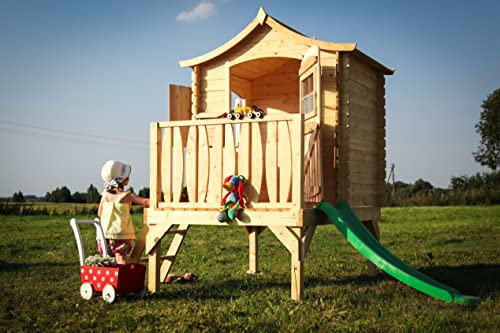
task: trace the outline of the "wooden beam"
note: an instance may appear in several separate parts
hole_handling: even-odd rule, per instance
[[[136,242],[130,258],[131,258],[131,262],[138,262],[142,255],[145,249],[146,239],[147,235],[149,231],[149,226],[146,224],[144,224],[139,236],[139,237]]]
[[[161,245],[160,241],[153,249],[149,254],[148,259],[148,288],[150,292],[154,293],[159,292],[160,286],[160,267]]]
[[[161,150],[161,138],[162,130],[159,126],[158,122],[151,123],[150,136],[150,208],[157,208],[161,197]]]
[[[282,225],[289,226],[297,226],[299,220],[302,213],[298,210],[279,211],[263,210],[258,211],[246,209],[241,212],[238,218],[232,221],[221,223],[217,221],[218,209],[216,204],[212,210],[204,210],[200,211],[192,210],[148,210],[148,220],[150,224],[165,224],[166,221],[182,221],[183,223],[195,225],[229,225],[252,226]]]
[[[167,252],[165,259],[162,264],[160,270],[160,281],[164,281],[170,270],[176,258],[180,248],[183,242],[187,232],[190,226],[189,224],[182,224],[175,230],[176,232]]]
[[[249,246],[249,268],[248,273],[253,274],[260,273],[259,264],[258,241],[258,237],[264,228],[265,227],[245,227],[248,236]]]
[[[291,254],[291,295],[292,299],[297,300],[303,299],[304,294],[304,283],[303,279],[304,269],[305,247],[305,243],[303,235],[304,228],[292,228],[269,226],[270,229]],[[310,233],[309,231],[309,237],[312,237]]]
[[[153,251],[156,245],[161,242],[161,241],[173,225],[173,224],[168,223],[170,224],[160,224],[150,225],[149,227],[149,231],[147,235],[146,240],[145,253],[148,254],[152,251]]]

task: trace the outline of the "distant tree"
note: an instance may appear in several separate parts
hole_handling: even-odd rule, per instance
[[[96,187],[92,184],[88,187],[86,195],[86,202],[89,203],[99,203],[100,199],[100,195]]]
[[[149,187],[145,187],[141,189],[138,194],[139,196],[145,198],[149,198],[150,191]]]
[[[416,193],[427,190],[431,190],[434,188],[432,184],[429,182],[422,179],[419,179],[414,183],[413,188],[413,193]]]
[[[46,193],[45,199],[50,202],[54,202],[58,203],[65,202],[72,202],[72,196],[70,190],[65,186],[61,187],[63,188],[58,188],[50,193]]]
[[[500,165],[500,87],[488,96],[481,106],[483,110],[481,113],[479,122],[475,125],[476,131],[480,134],[481,138],[480,144],[476,152],[473,153],[475,160],[482,165],[488,167],[495,172]]]
[[[84,193],[76,192],[72,194],[72,202],[77,203],[85,203],[86,201],[86,194]]]
[[[21,191],[17,191],[19,192],[14,193],[12,197],[12,201],[15,202],[25,202],[25,199],[23,193]]]
[[[474,175],[470,176],[461,176],[457,177],[455,176],[451,177],[450,182],[450,186],[452,190],[459,190],[464,191],[478,189],[500,190],[500,171],[493,171],[489,173],[478,173]]]
[[[468,186],[468,177],[466,176],[452,176],[450,180],[450,185],[452,190],[466,190]]]

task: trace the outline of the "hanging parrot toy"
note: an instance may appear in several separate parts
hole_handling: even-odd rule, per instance
[[[244,201],[243,194],[244,188],[247,183],[247,181],[245,177],[241,175],[232,175],[227,177],[226,177],[222,186],[228,192],[221,201],[221,206],[219,214],[217,218],[219,222],[227,222],[235,219],[244,207]]]

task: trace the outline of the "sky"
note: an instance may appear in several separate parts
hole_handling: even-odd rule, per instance
[[[500,86],[500,0],[460,1],[363,1],[311,0],[307,1],[191,0],[158,0],[138,1],[116,0],[57,1],[0,0],[0,196],[9,196],[18,191],[39,196],[65,185],[73,192],[85,192],[91,183],[102,191],[101,166],[108,160],[113,159],[132,164],[131,185],[137,190],[149,185],[149,123],[168,119],[168,83],[191,86],[191,69],[179,67],[179,61],[202,55],[227,42],[253,20],[261,6],[270,15],[308,36],[331,42],[355,42],[360,50],[387,66],[396,68],[395,74],[386,78],[386,156],[388,168],[394,162],[396,180],[412,183],[421,177],[438,187],[447,188],[451,177],[489,171],[474,161],[472,154],[478,147],[480,138],[473,126],[479,121],[482,101]]]

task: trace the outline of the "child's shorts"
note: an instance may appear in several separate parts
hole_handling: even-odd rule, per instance
[[[117,240],[111,239],[106,239],[107,247],[108,251],[110,252],[110,256],[115,256],[116,254],[125,255],[129,254],[131,252],[132,248],[132,240],[128,239],[121,239]],[[98,249],[100,254],[103,254],[103,250],[102,245],[100,240],[98,240]]]

